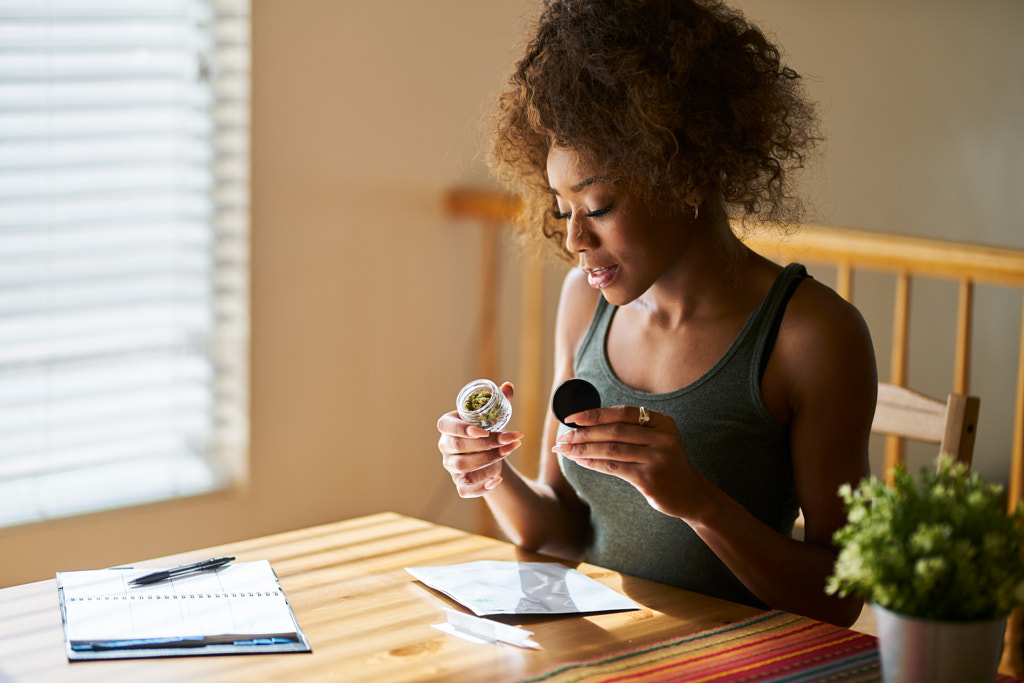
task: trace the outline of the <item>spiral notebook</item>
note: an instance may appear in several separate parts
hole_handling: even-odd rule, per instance
[[[250,654],[312,651],[269,562],[264,560],[227,565],[216,570],[185,575],[155,584],[130,587],[130,580],[151,572],[155,568],[90,570],[57,573],[58,591],[68,660],[111,659],[229,654]]]

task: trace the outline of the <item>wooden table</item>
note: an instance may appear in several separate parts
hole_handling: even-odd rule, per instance
[[[533,617],[516,622],[533,631],[541,649],[527,650],[505,645],[476,645],[430,628],[445,621],[444,608],[457,605],[413,579],[404,567],[454,564],[482,559],[533,561],[547,559],[503,542],[391,513],[384,513],[139,563],[137,566],[169,566],[228,554],[240,561],[269,559],[313,649],[313,653],[83,662],[69,663],[66,658],[55,579],[0,590],[0,683],[11,681],[144,681],[375,681],[514,681],[564,663],[708,629],[759,614],[756,609],[622,575],[585,563],[578,570],[626,595],[643,607],[640,611],[585,616]]]

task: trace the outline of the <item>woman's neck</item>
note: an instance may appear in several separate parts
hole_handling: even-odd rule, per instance
[[[723,217],[723,224],[709,229],[694,237],[675,266],[671,268],[642,295],[630,305],[637,307],[649,316],[651,324],[667,328],[680,326],[696,318],[729,315],[736,309],[746,307],[748,298],[742,285],[751,262],[758,257],[737,238]]]

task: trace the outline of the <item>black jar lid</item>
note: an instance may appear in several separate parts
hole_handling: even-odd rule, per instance
[[[578,412],[601,407],[601,401],[599,391],[592,384],[585,380],[577,378],[572,378],[562,383],[555,391],[552,400],[552,409],[558,420],[567,426],[574,428],[578,426],[574,423],[566,422],[565,418]]]

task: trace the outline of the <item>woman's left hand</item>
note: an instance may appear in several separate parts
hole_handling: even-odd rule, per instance
[[[669,416],[646,409],[649,419],[643,425],[641,408],[634,406],[616,406],[585,411],[567,417],[566,421],[577,424],[578,428],[559,435],[552,450],[586,468],[616,476],[633,485],[647,500],[652,507],[666,514],[684,518],[700,498],[697,492],[704,480],[692,466],[674,420]]]

